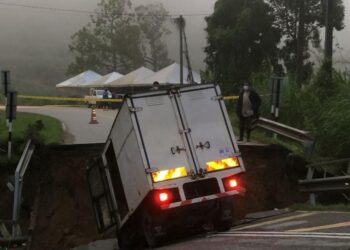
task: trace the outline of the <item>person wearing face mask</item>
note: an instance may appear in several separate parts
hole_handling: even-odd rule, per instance
[[[243,91],[240,93],[237,105],[237,109],[236,112],[240,122],[240,134],[239,141],[243,141],[244,137],[244,133],[246,132],[246,137],[248,142],[250,141],[251,129],[253,121],[259,118],[259,110],[261,103],[261,99],[259,95],[253,90],[250,87],[249,83],[245,83],[243,87]]]

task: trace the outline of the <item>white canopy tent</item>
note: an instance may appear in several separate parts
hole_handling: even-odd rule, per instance
[[[89,70],[82,73],[63,82],[56,85],[56,88],[69,88],[74,87],[76,88],[83,87],[91,82],[95,81],[101,78],[102,76],[95,72],[90,70]]]
[[[124,75],[121,74],[117,72],[113,72],[111,73],[106,75],[102,77],[95,81],[93,81],[85,85],[84,86],[84,87],[89,88],[101,88],[105,87],[110,83],[123,77]]]
[[[107,87],[130,87],[141,86],[143,85],[141,80],[146,78],[154,74],[155,72],[145,67],[141,67],[137,69],[114,81],[110,82],[111,83],[104,85]]]
[[[141,79],[136,82],[138,84],[152,84],[156,81],[160,83],[161,84],[179,84],[180,82],[180,66],[178,63],[174,63],[164,68],[152,75],[143,79]],[[187,67],[183,67],[183,80],[184,84],[190,84],[190,82],[188,78],[188,75],[189,71]],[[201,83],[201,80],[200,75],[196,72],[192,71],[193,77],[195,83]]]

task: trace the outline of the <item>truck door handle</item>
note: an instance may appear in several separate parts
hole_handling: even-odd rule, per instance
[[[207,141],[203,144],[201,141],[197,146],[196,144],[196,149],[200,148],[201,149],[203,150],[204,148],[209,149],[211,146],[209,141]]]
[[[171,147],[171,152],[174,156],[176,153],[180,154],[182,150],[183,151],[186,151],[186,148],[181,148],[178,146],[174,147]]]

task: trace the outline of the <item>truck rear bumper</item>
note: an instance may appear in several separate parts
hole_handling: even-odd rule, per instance
[[[242,187],[240,187],[233,191],[230,191],[216,194],[205,196],[187,200],[183,201],[176,202],[168,204],[165,204],[161,205],[161,209],[163,210],[172,209],[174,208],[186,206],[198,203],[205,202],[212,200],[224,198],[226,198],[230,196],[239,195],[244,195],[246,191],[246,189]]]

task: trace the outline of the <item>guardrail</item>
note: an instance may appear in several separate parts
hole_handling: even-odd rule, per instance
[[[21,229],[19,224],[21,201],[23,184],[23,180],[24,176],[29,164],[34,151],[34,144],[33,146],[30,139],[25,146],[25,148],[19,161],[16,168],[14,178],[14,194],[13,213],[12,220],[0,220],[0,250],[2,246],[6,248],[14,246],[20,246],[24,244],[28,241],[29,237],[22,235]],[[12,232],[9,231],[10,226],[12,228]]]
[[[14,197],[13,212],[13,216],[12,220],[15,222],[18,222],[20,214],[20,210],[23,184],[23,179],[26,171],[30,162],[32,156],[34,152],[35,147],[36,146],[32,145],[31,140],[29,140],[26,145],[21,157],[18,163],[17,167],[15,171],[15,183]],[[21,232],[20,227],[18,223],[14,223],[12,227],[12,236],[13,238],[17,237],[21,235]]]
[[[310,159],[315,145],[315,139],[311,132],[305,131],[274,121],[261,117],[256,121],[256,122],[253,128],[258,127],[290,139],[299,143],[304,147],[304,156],[306,159]]]
[[[18,222],[10,220],[0,220],[0,249],[4,249],[2,247],[5,249],[14,249],[18,247],[24,246],[25,244],[29,239],[29,237],[24,236],[12,237],[9,231],[7,226],[11,226],[19,224],[18,223]]]
[[[341,192],[344,197],[350,202],[350,198],[346,192],[350,190],[350,158],[343,159],[323,162],[317,163],[313,163],[306,166],[308,169],[306,179],[302,180],[299,180],[300,191],[310,193],[309,200],[311,205],[316,205],[316,193],[324,192],[329,191],[337,191]]]
[[[280,123],[264,118],[260,117],[258,120],[256,125],[260,127],[280,135],[284,136],[300,143],[305,144],[311,141],[315,141],[311,133],[307,131],[300,130],[284,124]]]

